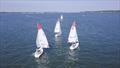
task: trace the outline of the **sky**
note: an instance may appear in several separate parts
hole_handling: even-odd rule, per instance
[[[120,0],[0,0],[0,12],[73,12],[88,11],[92,11],[107,10],[120,10]]]

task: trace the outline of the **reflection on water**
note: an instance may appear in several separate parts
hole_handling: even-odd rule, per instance
[[[79,62],[79,55],[78,57],[79,53],[78,55],[79,51],[80,50],[76,50],[72,51],[70,50],[69,49],[68,54],[66,57],[65,64],[66,64],[66,68],[73,68],[78,65],[79,66],[80,65]]]
[[[71,61],[77,61],[78,59],[77,55],[78,55],[76,51],[74,51],[70,50],[69,52],[68,59]]]
[[[36,58],[35,61],[36,61],[38,65],[37,68],[50,68],[48,67],[49,61],[49,59],[47,54],[45,52],[40,58]]]
[[[55,37],[55,43],[57,47],[58,45],[57,49],[59,46],[60,45],[62,45],[62,41],[60,40],[63,39],[59,36],[60,37]]]

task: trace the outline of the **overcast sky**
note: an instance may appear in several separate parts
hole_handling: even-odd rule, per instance
[[[0,0],[0,12],[74,12],[87,11],[91,11],[106,10],[120,10],[120,0],[26,0],[28,1],[22,0]]]

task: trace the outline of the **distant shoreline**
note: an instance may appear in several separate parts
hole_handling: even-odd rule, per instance
[[[120,12],[120,10],[98,10],[96,11],[85,11],[73,12],[9,12],[5,11],[1,12],[0,13],[75,13],[88,12]]]

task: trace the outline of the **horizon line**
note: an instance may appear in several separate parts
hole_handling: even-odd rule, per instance
[[[1,14],[3,12],[3,13],[6,12],[17,12],[30,13],[73,13],[86,12],[102,12],[103,11],[104,12],[109,11],[107,12],[112,11],[120,11],[120,9],[114,9],[112,10],[94,10],[82,11],[71,12],[67,11],[46,11],[42,12],[44,11],[40,12],[42,11],[36,11],[38,12],[34,11],[0,11]]]

